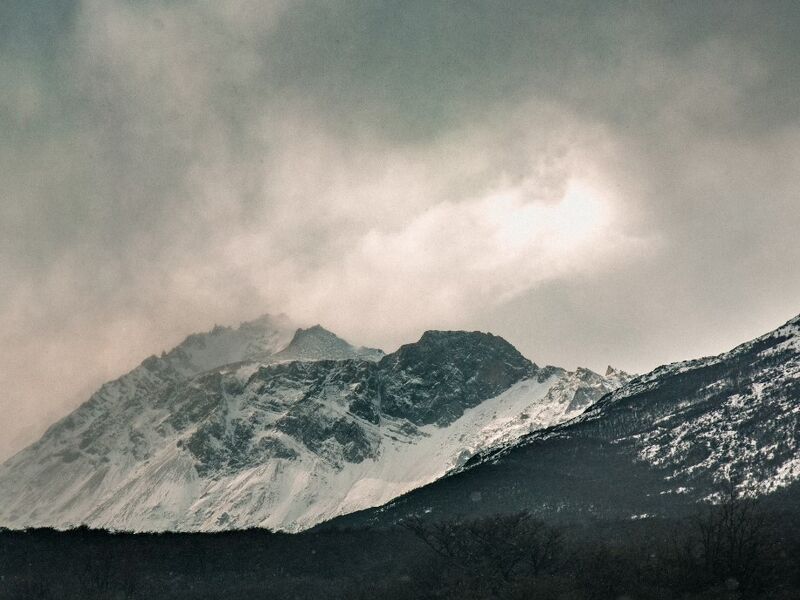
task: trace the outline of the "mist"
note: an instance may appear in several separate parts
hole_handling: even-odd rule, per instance
[[[36,439],[45,427],[82,403],[96,387],[195,332],[282,311],[302,323],[320,323],[352,342],[391,350],[430,329],[480,329],[502,335],[538,364],[646,371],[661,363],[720,352],[776,326],[800,312],[800,120],[796,100],[800,93],[800,7],[790,1],[646,4],[577,2],[556,5],[512,2],[336,2],[12,0],[0,8],[0,361],[0,459]]]

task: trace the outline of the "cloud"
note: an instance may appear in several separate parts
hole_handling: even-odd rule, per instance
[[[79,403],[97,385],[212,323],[235,323],[270,310],[325,324],[357,342],[392,348],[431,327],[485,328],[506,336],[536,361],[601,368],[609,361],[639,371],[664,361],[722,349],[778,323],[798,311],[800,245],[793,239],[800,223],[796,47],[797,5],[740,2],[630,7],[628,3],[550,5],[468,2],[260,2],[240,0],[225,3],[10,0],[0,10],[0,169],[5,176],[0,211],[0,363],[0,413],[12,415],[7,435],[0,429],[0,456],[35,436],[45,425]]]
[[[393,344],[408,340],[409,333],[428,326],[462,326],[486,307],[500,304],[542,282],[626,262],[629,257],[646,250],[654,242],[631,234],[620,211],[621,201],[598,173],[598,162],[610,146],[600,132],[574,126],[574,121],[551,110],[549,128],[532,118],[529,106],[517,120],[486,129],[473,126],[424,149],[367,144],[343,151],[328,138],[315,139],[316,126],[290,137],[298,142],[286,142],[280,164],[269,164],[270,186],[264,194],[274,199],[262,221],[249,234],[232,238],[218,254],[236,264],[236,281],[251,281],[256,289],[269,289],[291,313],[307,319],[321,319],[358,337]]]

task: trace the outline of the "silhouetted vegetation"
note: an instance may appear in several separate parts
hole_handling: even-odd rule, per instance
[[[557,572],[563,552],[562,533],[557,529],[548,527],[541,521],[533,519],[527,512],[494,516],[466,521],[455,521],[426,524],[418,518],[406,522],[407,529],[443,560],[452,573],[446,585],[456,588],[450,592],[458,591],[462,597],[505,597],[517,579],[524,577],[539,577]]]
[[[800,530],[796,516],[763,511],[754,501],[729,493],[720,504],[704,507],[691,518],[676,520],[645,518],[620,522],[603,521],[555,527],[524,512],[474,519],[437,522],[415,519],[393,529],[309,531],[295,536],[256,530],[208,534],[119,534],[82,528],[64,532],[50,530],[0,531],[0,596],[3,600],[32,599],[195,599],[233,597],[240,599],[310,598],[471,599],[696,599],[800,598]]]

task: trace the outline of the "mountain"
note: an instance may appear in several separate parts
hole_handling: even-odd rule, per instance
[[[101,387],[85,404],[53,426],[41,439],[0,466],[0,525],[9,527],[86,525],[127,530],[214,530],[259,526],[296,532],[335,516],[378,505],[451,472],[479,453],[576,415],[628,377],[620,372],[604,377],[583,368],[572,373],[555,367],[537,367],[502,338],[485,333],[430,331],[391,354],[352,346],[319,326],[297,330],[285,317],[264,317],[235,329],[221,328],[190,337],[173,351],[146,359],[137,369]]]
[[[306,329],[298,329],[290,342],[286,347],[272,355],[272,361],[313,360],[341,360],[351,358],[362,358],[366,360],[379,360],[385,354],[379,349],[360,347],[355,347],[333,333],[318,325]]]
[[[273,316],[265,315],[255,320],[243,323],[236,329],[230,327],[216,326],[210,332],[190,335],[179,345],[167,353],[162,354],[160,361],[153,357],[148,359],[152,364],[159,363],[163,370],[171,370],[184,377],[189,377],[220,366],[240,362],[266,360],[287,346],[297,330],[296,326],[284,315]]]
[[[720,355],[663,366],[630,381],[597,402],[574,420],[524,436],[473,457],[450,475],[382,506],[333,521],[337,525],[389,525],[413,515],[434,520],[466,515],[526,510],[553,518],[576,519],[601,517],[629,519],[678,514],[693,510],[698,502],[715,499],[723,488],[733,483],[742,494],[800,498],[800,316],[774,331]]]

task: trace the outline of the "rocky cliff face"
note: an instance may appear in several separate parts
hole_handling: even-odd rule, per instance
[[[499,394],[518,381],[536,374],[539,369],[502,338],[477,332],[457,332],[427,331],[417,343],[403,346],[396,352],[381,360],[380,367],[386,374],[382,391],[381,409],[388,415],[406,419],[417,425],[434,423],[444,427],[462,415],[465,409],[478,405],[484,400]]]

